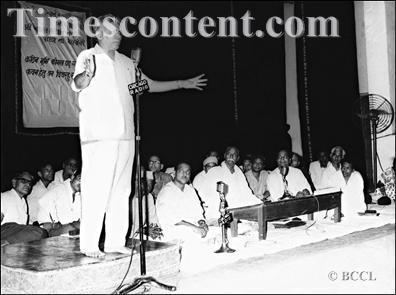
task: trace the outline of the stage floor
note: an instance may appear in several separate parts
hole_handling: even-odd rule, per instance
[[[229,237],[231,248],[238,250],[233,253],[215,254],[221,243],[220,228],[212,229],[217,231],[218,236],[197,248],[190,249],[184,245],[181,259],[181,253],[178,245],[157,242],[149,242],[147,254],[147,274],[152,275],[164,283],[178,286],[177,293],[190,293],[194,291],[208,293],[211,289],[216,293],[230,292],[230,289],[222,289],[218,286],[225,286],[230,278],[218,277],[226,269],[237,269],[237,265],[246,261],[262,261],[264,266],[269,255],[275,255],[283,250],[292,252],[299,247],[306,245],[313,247],[318,243],[326,241],[332,241],[344,236],[353,236],[355,232],[368,231],[374,233],[384,227],[394,233],[395,215],[395,204],[388,206],[370,206],[379,212],[380,216],[355,216],[349,219],[343,218],[340,223],[334,223],[330,218],[324,219],[315,213],[315,221],[310,221],[304,226],[288,229],[277,229],[270,222],[268,239],[259,241],[257,237],[257,223],[246,224],[244,229],[241,223],[239,237]],[[1,293],[51,293],[111,293],[120,283],[128,267],[130,256],[121,254],[108,254],[104,259],[90,258],[78,253],[78,239],[67,237],[55,237],[48,239],[28,243],[8,245],[2,248],[1,261]],[[134,254],[131,269],[124,283],[129,283],[140,274],[139,254]],[[203,278],[206,274],[210,274],[219,279],[202,284],[197,278]],[[250,277],[247,271],[234,272],[241,278]],[[378,243],[375,250],[387,250],[387,246]],[[266,293],[267,289],[257,287],[254,292]],[[169,293],[154,287],[152,293]],[[343,243],[348,244],[350,240],[342,238]],[[344,257],[335,257],[340,261],[345,261]],[[305,266],[302,262],[297,268]],[[356,250],[351,246],[351,253]],[[255,268],[251,265],[245,269]],[[390,259],[395,260],[393,255]],[[199,284],[200,288],[195,287]]]
[[[79,252],[79,239],[74,237],[66,237],[60,236],[32,242],[7,245],[1,248],[1,293],[105,293],[112,292],[120,283],[126,272],[130,259],[130,255],[114,253],[107,254],[104,258],[93,258],[87,257]],[[147,245],[146,256],[147,274],[152,275],[166,283],[166,279],[169,279],[178,274],[180,262],[180,251],[177,245],[159,242],[149,241]],[[139,242],[135,240],[136,244],[130,271],[124,283],[130,282],[140,274],[140,267]],[[129,240],[130,247],[133,240]]]

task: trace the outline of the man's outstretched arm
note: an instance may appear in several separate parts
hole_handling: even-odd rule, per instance
[[[148,77],[143,73],[142,74],[142,79],[146,79],[148,82],[149,88],[149,92],[163,92],[175,90],[180,89],[190,89],[203,90],[202,86],[203,87],[207,85],[207,79],[202,77],[206,74],[202,74],[192,78],[184,80],[164,81],[157,81],[153,80]]]

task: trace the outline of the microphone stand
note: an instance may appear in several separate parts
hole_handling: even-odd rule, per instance
[[[135,141],[136,145],[135,149],[136,165],[138,181],[137,180],[138,198],[139,224],[140,255],[140,270],[141,276],[134,279],[132,283],[128,285],[124,288],[118,292],[122,294],[126,294],[136,289],[145,284],[151,285],[155,285],[160,288],[169,291],[175,291],[177,287],[164,284],[156,280],[154,277],[146,275],[146,258],[145,253],[146,241],[143,235],[143,204],[141,168],[140,153],[140,143],[141,139],[140,134],[140,99],[141,93],[135,93],[131,94],[135,102],[136,130]],[[141,73],[140,69],[136,67],[136,81],[135,83],[139,84],[141,80]]]
[[[226,223],[228,223],[229,214],[228,214],[226,206],[226,198],[225,196],[228,190],[228,186],[223,182],[219,181],[218,183],[217,181],[217,192],[219,192],[220,198],[220,202],[219,211],[221,215],[220,220],[222,221],[221,223],[222,243],[220,248],[213,253],[231,253],[235,252],[235,250],[229,247],[228,244],[229,242],[227,236],[227,232]]]

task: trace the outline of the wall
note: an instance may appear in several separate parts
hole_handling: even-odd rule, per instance
[[[274,167],[274,155],[284,143],[281,127],[285,125],[285,77],[284,42],[283,38],[274,39],[269,37],[261,39],[236,38],[233,52],[231,39],[212,38],[208,39],[200,37],[194,38],[168,39],[158,37],[149,39],[142,38],[124,39],[119,51],[129,56],[131,47],[137,44],[143,48],[142,70],[152,78],[162,80],[186,78],[205,72],[210,83],[203,92],[185,90],[160,94],[145,94],[142,100],[142,156],[144,161],[150,153],[159,153],[167,165],[174,165],[177,161],[185,160],[191,163],[195,172],[200,170],[203,156],[208,150],[214,148],[222,152],[227,144],[234,143],[241,147],[242,153],[253,152],[263,152],[269,159],[269,168]],[[308,46],[310,84],[309,90],[312,100],[312,144],[315,151],[323,144],[328,148],[337,144],[344,145],[349,152],[361,157],[361,148],[359,140],[359,129],[353,125],[352,101],[358,93],[357,88],[356,59],[354,35],[353,8],[350,2],[338,4],[306,4],[308,13],[313,16],[330,14],[340,18],[341,38],[337,40],[311,39]],[[78,135],[41,136],[37,137],[16,134],[14,42],[14,18],[6,16],[6,9],[16,2],[1,3],[1,49],[2,53],[1,74],[1,129],[1,173],[2,191],[9,186],[9,179],[14,170],[26,169],[33,170],[44,159],[50,160],[59,168],[62,160],[70,154],[80,154]],[[207,16],[231,16],[230,2],[117,2],[53,1],[45,5],[73,5],[91,9],[94,16],[111,12],[121,17],[129,15],[139,18],[148,15],[155,17],[173,15],[183,17],[192,9],[197,17]],[[268,18],[275,15],[283,16],[283,2],[243,2],[234,2],[234,15],[240,18],[249,8],[259,24],[263,25]],[[238,122],[235,121],[235,89],[237,97]],[[302,136],[306,136],[306,131],[302,125]],[[237,79],[234,84],[234,67]]]

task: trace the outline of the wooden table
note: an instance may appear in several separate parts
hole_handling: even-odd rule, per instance
[[[234,238],[238,235],[238,221],[241,219],[252,221],[257,221],[259,226],[259,240],[266,239],[267,233],[267,222],[301,215],[308,214],[308,219],[313,221],[313,213],[324,210],[335,209],[334,222],[341,222],[341,192],[336,192],[334,193],[329,193],[320,195],[298,198],[290,199],[274,202],[230,209],[228,210],[233,216],[233,220],[231,224],[231,233]]]

